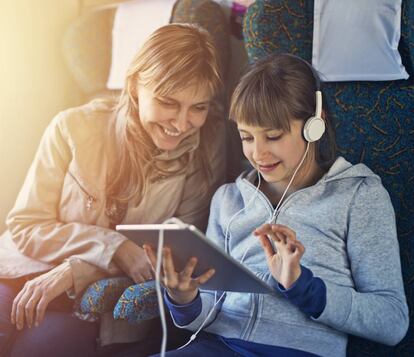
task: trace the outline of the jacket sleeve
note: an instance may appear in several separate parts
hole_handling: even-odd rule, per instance
[[[123,276],[124,274],[115,264],[111,262],[107,270],[103,270],[94,265],[88,263],[78,258],[72,257],[68,259],[71,269],[73,281],[73,286],[70,292],[70,296],[74,298],[79,297],[89,285],[99,280],[115,276]]]
[[[208,187],[204,187],[206,182],[205,174],[198,164],[194,170],[187,175],[184,191],[181,202],[175,214],[176,217],[186,223],[194,225],[202,231],[205,231],[209,213],[210,202],[214,192],[225,180],[226,151],[225,150],[225,125],[222,121],[218,121],[216,131],[215,139],[209,144],[208,149],[207,156],[211,170],[211,178]]]
[[[384,188],[377,179],[366,178],[359,187],[354,197],[349,213],[347,241],[347,248],[353,280],[356,288],[351,288],[338,285],[331,281],[324,280],[327,289],[326,304],[325,308],[321,315],[315,320],[328,325],[338,330],[389,345],[396,345],[405,335],[408,328],[408,312],[402,278],[394,211],[388,194]]]
[[[212,323],[216,317],[221,305],[224,300],[225,296],[221,297],[223,293],[218,291],[217,293],[205,290],[200,290],[201,306],[201,311],[197,317],[187,325],[181,325],[174,319],[174,315],[171,314],[174,323],[177,327],[184,328],[195,331],[204,323],[204,327],[205,327]],[[221,186],[214,195],[211,204],[210,215],[206,235],[212,240],[220,246],[224,246],[224,237],[219,220],[220,206],[222,202],[225,186]],[[216,304],[216,302],[221,298],[220,302]]]
[[[58,264],[70,257],[77,257],[102,269],[107,270],[117,248],[126,238],[112,230],[79,222],[63,222],[59,220],[59,208],[61,193],[65,176],[73,155],[73,146],[66,131],[64,121],[68,112],[63,112],[56,116],[47,128],[43,136],[39,147],[17,199],[14,207],[9,214],[6,222],[16,246],[23,254],[43,262],[53,264]]]

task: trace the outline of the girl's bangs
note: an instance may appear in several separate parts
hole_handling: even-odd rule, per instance
[[[269,97],[269,92],[264,91],[254,86],[250,86],[238,92],[236,89],[231,105],[230,112],[230,119],[236,122],[251,126],[257,126],[265,128],[269,128],[286,131],[290,131],[290,123],[291,113],[284,100],[275,95]]]

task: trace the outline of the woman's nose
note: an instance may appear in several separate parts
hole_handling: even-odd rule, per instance
[[[188,111],[184,110],[183,110],[178,113],[176,118],[172,120],[171,124],[172,124],[175,129],[180,132],[186,132],[191,126]]]

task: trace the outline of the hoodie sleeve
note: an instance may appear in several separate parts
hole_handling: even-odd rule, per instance
[[[331,281],[324,281],[327,289],[326,306],[320,317],[314,320],[330,326],[338,330],[389,345],[395,345],[400,342],[407,332],[409,320],[402,278],[399,252],[394,211],[388,194],[377,178],[368,177],[360,185],[349,208],[347,243],[347,250],[353,279],[355,284],[355,289],[338,285]]]
[[[200,290],[201,309],[197,310],[198,314],[191,322],[186,325],[180,325],[173,314],[171,314],[174,323],[177,327],[184,328],[195,331],[204,323],[204,326],[208,326],[216,317],[221,305],[225,298],[222,292],[215,293],[210,291]],[[224,198],[225,186],[221,186],[215,193],[211,202],[210,215],[206,234],[208,238],[212,240],[219,245],[224,247],[224,235],[220,223],[220,206]],[[181,316],[181,320],[185,320],[185,317]],[[220,303],[214,304],[220,299]],[[186,313],[182,310],[182,314]]]

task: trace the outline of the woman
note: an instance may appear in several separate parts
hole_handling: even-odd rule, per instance
[[[220,139],[223,125],[209,110],[221,84],[217,55],[207,32],[195,26],[183,24],[170,24],[154,32],[142,47],[129,68],[124,89],[118,102],[109,100],[96,100],[81,107],[67,110],[57,115],[46,130],[34,160],[15,204],[7,219],[8,229],[0,239],[0,355],[9,349],[12,355],[25,354],[46,356],[49,350],[55,355],[93,355],[97,329],[97,325],[77,320],[69,314],[72,304],[66,297],[67,292],[76,297],[92,282],[106,276],[123,273],[138,283],[152,278],[152,273],[143,250],[112,229],[118,223],[159,223],[173,215],[202,228],[206,222],[211,194],[224,177],[224,157]]]
[[[409,319],[402,278],[394,212],[389,196],[379,177],[363,164],[353,165],[341,157],[336,157],[334,127],[329,117],[322,109],[322,97],[318,75],[307,62],[295,56],[274,54],[257,61],[241,79],[232,96],[230,116],[236,121],[242,142],[244,155],[255,169],[241,174],[234,183],[223,185],[215,194],[212,201],[207,236],[221,246],[235,259],[239,260],[274,289],[274,294],[223,293],[199,290],[200,285],[216,273],[211,269],[195,279],[191,276],[197,261],[194,257],[180,273],[175,270],[170,250],[164,249],[164,283],[167,289],[166,300],[176,325],[194,331],[204,330],[196,340],[181,350],[168,352],[168,356],[218,355],[223,356],[346,356],[348,333],[388,345],[398,344],[407,332]],[[156,257],[150,247],[145,248],[154,266]]]

